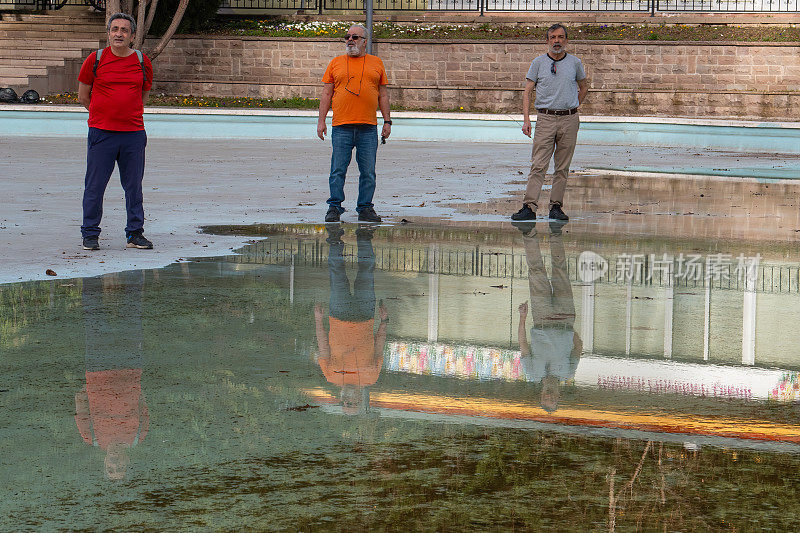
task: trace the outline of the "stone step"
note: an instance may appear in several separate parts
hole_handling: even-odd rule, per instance
[[[41,49],[24,50],[18,49],[7,49],[0,47],[0,60],[9,60],[22,61],[37,60],[41,59],[46,60],[57,60],[61,62],[67,59],[82,59],[88,56],[88,49],[53,50]]]
[[[28,66],[24,67],[14,66],[9,67],[7,66],[0,66],[0,77],[19,77],[37,75],[47,75],[47,66]]]
[[[62,40],[40,39],[0,39],[0,49],[8,50],[15,49],[29,50],[34,48],[52,50],[64,50],[87,49],[97,48],[99,43],[98,40],[84,39],[66,42]]]
[[[0,56],[0,67],[17,67],[21,68],[45,66],[63,66],[64,62],[64,58],[54,58],[44,59],[38,58],[21,60],[17,59],[4,58]]]
[[[5,30],[0,27],[0,39],[19,40],[52,40],[56,39],[61,40],[92,40],[96,39],[105,41],[105,33],[99,32],[82,32],[60,31],[23,30],[19,31],[15,30]]]
[[[57,13],[53,12],[43,14],[29,13],[24,13],[4,14],[2,22],[13,22],[17,21],[42,23],[61,24],[82,23],[93,22],[103,26],[105,25],[105,15],[100,13],[88,12],[88,5],[85,11],[61,11]]]
[[[94,22],[96,21],[77,19],[69,19],[67,20],[37,21],[13,20],[6,20],[0,21],[0,28],[7,29],[37,29],[62,30],[69,29],[105,32],[105,27],[102,21]]]
[[[0,87],[10,87],[19,93],[19,89],[28,86],[28,76],[20,77],[0,76]]]

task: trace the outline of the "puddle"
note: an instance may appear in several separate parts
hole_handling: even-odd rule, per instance
[[[791,528],[795,520],[794,493],[800,461],[800,352],[800,253],[792,242],[624,235],[539,222],[534,226],[404,226],[375,228],[311,225],[207,228],[211,232],[253,235],[253,242],[235,255],[89,278],[0,285],[2,386],[0,424],[3,530],[180,528],[300,530],[356,529],[399,530],[569,529],[578,518],[588,529],[712,529]]]

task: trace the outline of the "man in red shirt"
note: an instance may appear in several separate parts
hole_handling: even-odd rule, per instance
[[[143,108],[152,85],[152,66],[148,57],[130,48],[136,32],[136,23],[130,15],[118,13],[111,16],[107,24],[109,46],[98,52],[94,52],[84,61],[79,76],[79,102],[89,110],[87,161],[83,202],[83,223],[81,227],[84,250],[98,250],[103,197],[115,165],[119,168],[121,184],[125,192],[127,216],[126,235],[128,248],[152,249],[152,243],[143,236],[144,213],[142,187],[147,139],[143,121]]]

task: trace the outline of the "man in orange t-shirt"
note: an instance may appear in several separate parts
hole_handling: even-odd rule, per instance
[[[366,411],[369,403],[368,387],[377,382],[382,368],[388,313],[382,301],[378,308],[380,321],[376,334],[374,330],[375,297],[374,286],[375,257],[371,241],[372,229],[368,227],[359,228],[356,233],[357,239],[358,269],[352,292],[345,268],[343,254],[344,244],[340,238],[343,232],[336,224],[328,227],[330,248],[328,258],[330,280],[329,333],[325,330],[323,322],[324,316],[322,303],[315,306],[315,322],[319,353],[317,361],[327,381],[341,388],[341,404],[344,413],[353,414]]]
[[[327,202],[329,206],[324,222],[338,222],[343,209],[345,176],[355,147],[359,171],[359,191],[356,210],[360,222],[380,223],[381,219],[374,210],[373,198],[376,180],[375,167],[378,141],[376,111],[379,107],[383,118],[382,139],[388,138],[391,132],[390,106],[387,86],[388,80],[381,58],[366,53],[367,29],[360,25],[352,25],[346,36],[346,54],[334,58],[329,64],[323,77],[324,86],[320,102],[317,134],[323,141],[327,132],[326,117],[329,110],[333,108],[332,132],[331,137],[333,148],[329,180],[330,196]]]

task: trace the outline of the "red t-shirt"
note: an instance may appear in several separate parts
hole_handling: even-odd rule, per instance
[[[97,52],[92,52],[83,64],[78,77],[79,81],[92,87],[90,100],[88,126],[111,131],[138,131],[144,129],[142,92],[151,90],[153,75],[152,65],[147,55],[142,55],[147,81],[143,80],[142,71],[136,52],[126,57],[117,57],[108,46],[103,51],[95,76],[93,72]]]
[[[86,442],[90,444],[94,443],[103,449],[114,443],[124,443],[132,446],[144,439],[149,428],[149,414],[141,391],[141,369],[119,369],[90,372],[86,371],[86,394],[88,402],[88,413],[76,413],[76,421],[80,432]]]

